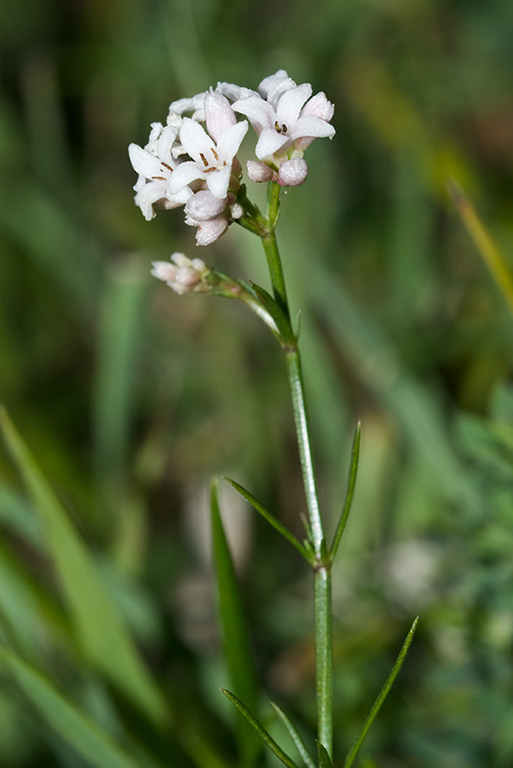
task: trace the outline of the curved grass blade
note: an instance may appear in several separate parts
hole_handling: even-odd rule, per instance
[[[223,525],[218,502],[218,481],[213,480],[211,486],[211,512],[214,558],[217,583],[217,601],[222,627],[224,654],[228,667],[232,687],[242,696],[251,708],[255,709],[257,701],[257,685],[252,652],[236,574]],[[246,721],[237,718],[236,734],[243,765],[248,766],[253,765],[255,758],[261,750],[261,743]]]
[[[318,741],[316,741],[318,756],[319,768],[333,768],[331,760],[329,755],[325,747]]]
[[[10,674],[27,699],[36,707],[40,714],[57,734],[78,753],[94,768],[140,768],[140,764],[136,762],[96,723],[69,701],[38,671],[26,663],[12,651],[5,647],[0,647],[0,661]]]
[[[448,190],[455,204],[459,214],[468,232],[507,304],[510,311],[513,315],[513,275],[504,254],[495,243],[472,203],[458,183],[453,178],[448,185]]]
[[[312,557],[306,547],[268,510],[247,490],[237,482],[227,477],[222,478],[230,485],[252,505],[257,512],[288,541],[309,563],[313,564]]]
[[[68,515],[9,418],[4,408],[0,406],[0,426],[8,448],[43,524],[46,542],[79,643],[80,648],[89,661],[120,691],[155,723],[164,726],[169,720],[169,710],[165,700],[142,660],[117,606],[111,597],[93,557],[78,534]]]
[[[332,561],[335,557],[346,525],[353,501],[358,467],[361,435],[361,422],[358,420],[353,440],[348,486],[345,500],[335,534],[330,553]]]
[[[310,755],[306,746],[302,738],[294,725],[290,719],[278,705],[271,701],[270,703],[284,724],[295,744],[297,749],[307,768],[317,768],[314,761]]]
[[[263,741],[268,747],[281,761],[288,768],[299,768],[296,764],[282,749],[255,717],[252,713],[241,700],[227,689],[221,688],[224,694],[241,713],[253,727]]]
[[[370,728],[394,682],[405,660],[406,655],[413,639],[414,635],[419,619],[418,615],[412,625],[405,640],[394,665],[384,685],[378,695],[357,737],[346,758],[343,768],[350,768],[352,765],[363,743]]]

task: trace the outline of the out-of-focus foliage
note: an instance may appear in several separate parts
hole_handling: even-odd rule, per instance
[[[205,297],[178,297],[149,277],[149,262],[196,248],[180,212],[162,213],[149,225],[133,205],[127,144],[145,142],[151,122],[165,118],[169,102],[223,80],[253,87],[265,76],[284,67],[297,82],[309,81],[336,103],[336,139],[311,145],[307,183],[283,196],[279,238],[294,308],[300,310],[308,396],[326,514],[335,522],[343,496],[354,422],[362,419],[362,459],[354,508],[343,540],[335,579],[337,751],[347,751],[416,613],[422,614],[419,629],[405,666],[364,747],[379,766],[491,768],[512,765],[513,397],[509,384],[513,357],[513,320],[445,191],[453,178],[468,192],[504,253],[513,254],[513,6],[509,0],[334,1],[136,0],[20,0],[0,7],[0,397],[91,554],[94,570],[126,631],[134,638],[172,713],[165,727],[123,692],[83,645],[48,538],[6,452],[0,453],[0,636],[4,645],[0,689],[0,764],[8,768],[98,766],[79,747],[91,727],[111,765],[238,766],[231,711],[217,687],[227,683],[212,598],[207,491],[209,476],[220,472],[241,481],[301,537],[299,514],[304,508],[282,360],[272,338],[243,307]],[[241,579],[261,685],[311,736],[314,729],[311,583],[297,556],[228,487],[220,500]],[[199,254],[219,269],[267,285],[259,240],[233,226],[218,243]],[[44,715],[53,706],[77,736],[71,744]]]

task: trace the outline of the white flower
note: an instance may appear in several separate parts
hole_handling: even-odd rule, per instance
[[[176,252],[171,255],[171,262],[158,261],[153,263],[152,275],[165,282],[177,293],[181,295],[193,292],[205,292],[211,290],[211,287],[205,279],[209,275],[210,271],[206,264],[200,259],[195,259],[191,260],[182,253]]]
[[[139,176],[134,188],[136,192],[135,201],[140,208],[145,218],[150,221],[155,215],[154,205],[164,208],[173,208],[184,204],[192,194],[191,190],[184,188],[172,193],[169,188],[169,183],[173,172],[177,165],[177,161],[173,155],[173,147],[177,137],[178,129],[172,126],[163,127],[161,123],[153,123],[148,143],[144,148],[132,143],[129,147],[129,155],[132,165]]]
[[[169,188],[172,194],[176,194],[192,182],[202,180],[215,197],[225,198],[228,192],[235,156],[248,129],[247,121],[237,122],[234,112],[227,99],[220,94],[209,92],[205,98],[205,109],[207,133],[201,125],[192,119],[185,117],[180,129],[179,138],[183,149],[192,159],[179,164],[170,180]]]
[[[199,122],[204,122],[205,118],[205,113],[204,109],[205,99],[207,92],[202,92],[190,98],[183,98],[175,101],[170,104],[168,122],[175,122],[177,116],[183,116],[185,112],[192,112],[191,118]]]
[[[259,138],[255,149],[256,157],[278,165],[287,158],[287,153],[291,153],[295,150],[300,153],[315,137],[332,137],[336,130],[327,122],[333,116],[333,107],[323,94],[318,94],[312,99],[313,105],[309,105],[308,101],[312,94],[312,87],[308,82],[298,86],[281,69],[278,73],[265,79],[260,85],[259,89],[267,98],[255,95],[239,99],[233,103],[233,109],[247,116],[252,124]]]

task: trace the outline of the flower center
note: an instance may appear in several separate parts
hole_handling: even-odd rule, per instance
[[[277,133],[282,134],[282,135],[287,133],[288,129],[286,124],[280,124],[276,119],[274,126],[275,129]]]
[[[219,161],[219,156],[215,149],[212,147],[211,152],[215,159],[214,163],[210,164],[209,163],[206,157],[202,152],[200,155],[201,159],[205,166],[205,173],[209,173],[222,170],[227,164],[225,160]],[[217,161],[217,166],[215,163]]]

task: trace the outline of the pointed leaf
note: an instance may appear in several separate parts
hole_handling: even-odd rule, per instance
[[[273,753],[289,768],[299,768],[296,764],[281,748],[262,725],[258,721],[251,712],[240,699],[228,690],[222,688],[221,690],[225,695],[234,705],[254,728],[262,740]]]
[[[8,648],[0,646],[0,661],[12,676],[23,693],[37,709],[41,715],[56,733],[72,747],[94,768],[139,768],[139,764],[132,759],[112,738],[112,737],[60,693],[47,679]]]
[[[252,505],[257,512],[289,542],[308,562],[312,563],[312,556],[304,545],[268,510],[247,490],[237,482],[227,477],[222,478],[229,484]]]
[[[335,558],[347,521],[351,508],[353,500],[356,481],[359,457],[361,433],[361,423],[358,422],[355,432],[353,442],[349,475],[348,486],[345,500],[335,534],[330,554],[332,560]]]
[[[416,617],[403,644],[396,661],[384,685],[378,695],[362,727],[362,728],[348,754],[344,763],[344,768],[350,768],[354,761],[363,743],[370,728],[394,682],[405,660],[409,648],[413,639],[414,634],[420,617]]]
[[[42,519],[48,548],[81,648],[89,660],[137,706],[156,722],[163,724],[168,718],[167,704],[143,663],[116,605],[105,586],[96,563],[79,536],[66,511],[48,483],[9,418],[4,408],[0,408],[0,423],[7,446],[29,492],[36,510]]]
[[[223,525],[218,502],[217,481],[213,481],[211,488],[211,510],[213,541],[213,547],[217,584],[218,608],[222,626],[224,650],[224,656],[227,662],[232,687],[247,701],[250,707],[256,708],[257,694],[257,685],[252,652],[236,574]],[[260,749],[260,742],[245,721],[238,719],[237,734],[241,753],[250,764],[256,754]]]
[[[320,742],[316,741],[318,756],[319,768],[333,768],[331,760],[329,755],[326,749]]]
[[[287,729],[294,742],[303,761],[308,768],[317,768],[314,761],[310,755],[306,746],[302,738],[294,725],[290,719],[278,705],[271,701],[271,704]]]
[[[264,289],[251,281],[250,285],[259,302],[273,319],[279,331],[282,338],[282,344],[294,346],[297,341],[291,327],[290,322],[285,313],[276,300]]]

